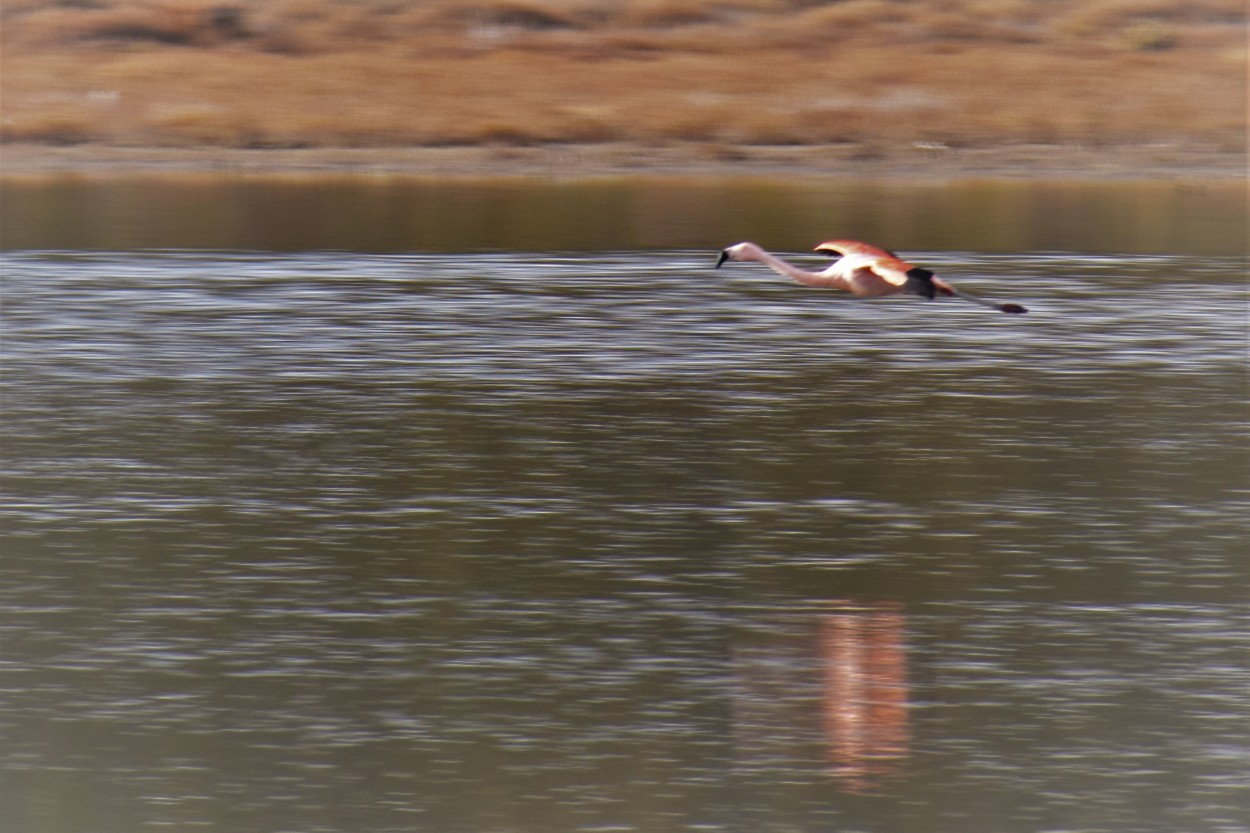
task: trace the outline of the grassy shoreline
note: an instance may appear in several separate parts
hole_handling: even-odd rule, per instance
[[[1247,90],[1246,10],[1241,0],[668,0],[253,0],[8,0],[0,13],[0,167],[6,172],[189,169],[363,170],[447,174],[593,175],[644,171],[925,176],[1230,176],[1245,170]]]

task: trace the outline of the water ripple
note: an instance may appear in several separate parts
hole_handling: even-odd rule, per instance
[[[10,252],[4,256],[4,558],[0,565],[0,729],[5,734],[6,793],[21,796],[15,829],[530,830],[914,829],[1232,831],[1244,820],[1244,587],[1245,483],[1244,333],[1227,315],[1245,307],[1244,261],[1235,257],[918,254],[965,289],[1028,304],[1029,316],[998,316],[971,305],[900,299],[866,302],[796,287],[753,267],[713,270],[708,252],[438,255]],[[849,680],[907,696],[895,710],[861,710],[829,693]]]

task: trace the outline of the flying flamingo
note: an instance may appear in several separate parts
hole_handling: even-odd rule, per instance
[[[727,261],[753,261],[761,263],[779,273],[807,286],[847,290],[859,297],[875,297],[902,294],[919,295],[931,300],[937,295],[959,298],[1007,313],[1027,313],[1026,307],[1011,303],[1001,304],[962,293],[930,271],[904,261],[892,253],[861,242],[846,240],[835,240],[820,243],[814,251],[836,257],[834,263],[820,273],[804,270],[773,255],[751,242],[740,243],[722,250],[716,265],[717,269]]]

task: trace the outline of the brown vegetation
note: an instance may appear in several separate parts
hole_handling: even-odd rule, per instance
[[[371,147],[626,142],[648,144],[699,143],[713,149],[752,145],[856,144],[869,157],[898,145],[976,148],[1006,144],[1118,145],[1159,143],[1229,152],[1244,148],[1246,129],[1245,6],[1243,0],[558,0],[22,0],[4,0],[1,23],[0,138],[12,142],[177,147]]]

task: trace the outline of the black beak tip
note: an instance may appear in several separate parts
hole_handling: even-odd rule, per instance
[[[719,254],[716,264],[715,268],[719,268],[729,259],[729,255],[728,250],[722,250]]]

